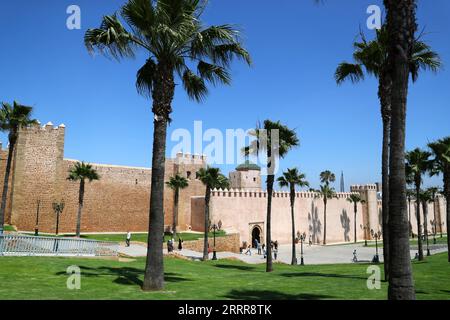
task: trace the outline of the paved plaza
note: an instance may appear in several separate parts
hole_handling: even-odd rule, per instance
[[[322,264],[340,264],[353,263],[353,251],[357,250],[357,257],[359,262],[371,262],[376,252],[376,248],[372,247],[365,247],[362,243],[351,244],[324,246],[304,246],[304,262],[309,265]],[[264,263],[265,259],[262,255],[258,255],[256,249],[251,249],[253,255],[239,254],[228,252],[217,252],[218,259],[234,258],[250,264],[257,264]],[[121,254],[132,257],[142,257],[146,256],[146,247],[135,243],[128,247],[121,245],[119,251]],[[291,260],[291,245],[280,245],[278,252],[277,261],[284,263],[290,264]],[[202,253],[189,250],[184,250],[180,251],[176,250],[176,253],[193,260],[201,260]],[[434,245],[429,247],[431,248],[431,254],[446,252],[448,248],[444,245]],[[417,248],[411,247],[411,258],[414,258],[417,252]],[[297,259],[300,264],[300,244],[297,247]],[[380,262],[383,262],[382,249],[379,249]],[[423,253],[426,254],[425,248]],[[212,253],[209,257],[212,258]]]

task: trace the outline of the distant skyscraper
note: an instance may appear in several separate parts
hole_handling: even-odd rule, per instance
[[[340,187],[340,192],[345,192],[345,188],[344,175],[343,171],[341,172]]]

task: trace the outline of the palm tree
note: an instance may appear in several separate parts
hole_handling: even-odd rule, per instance
[[[69,172],[69,176],[68,176],[67,180],[74,181],[80,181],[79,192],[79,204],[77,218],[76,233],[76,237],[80,238],[81,220],[82,212],[84,203],[85,183],[86,179],[90,182],[101,179],[100,177],[95,169],[93,169],[92,165],[82,162],[77,162]]]
[[[291,149],[299,145],[299,140],[295,131],[280,123],[280,121],[275,122],[268,120],[264,120],[264,126],[258,125],[256,129],[249,134],[255,137],[255,139],[248,147],[244,148],[245,155],[265,155],[266,157],[267,180],[266,181],[268,202],[267,200],[266,245],[266,272],[272,272],[273,270],[271,242],[271,213],[273,194],[273,188],[275,180],[275,175],[277,168],[279,158],[284,158]]]
[[[408,209],[408,219],[409,223],[410,237],[414,238],[414,235],[411,220],[411,202],[415,195],[415,191],[412,189],[407,189],[407,193]]]
[[[450,222],[450,137],[446,137],[428,145],[432,152],[433,158],[432,162],[433,166],[432,175],[435,175],[441,173],[443,176],[443,182],[444,184],[443,193],[446,199],[447,206],[446,208],[447,212],[446,216],[447,226],[447,230]],[[449,250],[450,248],[450,237],[447,237],[448,245]],[[448,262],[450,262],[450,249],[448,252]]]
[[[290,190],[290,201],[291,211],[292,231],[291,229],[292,235],[292,256],[291,265],[297,265],[296,251],[295,242],[295,211],[294,211],[296,191],[296,186],[303,187],[309,187],[309,183],[305,180],[307,175],[299,172],[297,168],[292,169],[288,169],[285,173],[284,171],[283,175],[277,179],[280,187],[288,187]]]
[[[427,250],[427,256],[431,256],[430,250],[429,247],[428,226],[428,203],[432,202],[433,200],[433,195],[428,189],[424,191],[421,191],[420,196],[420,201],[422,204],[424,220],[424,232]]]
[[[178,214],[179,202],[179,198],[180,190],[187,188],[189,185],[189,183],[187,179],[177,174],[173,177],[171,177],[169,182],[165,182],[167,186],[174,191],[174,199],[173,220],[173,225],[172,230],[173,234],[173,238],[176,239],[177,234]]]
[[[178,76],[188,96],[193,100],[202,101],[208,93],[207,83],[216,84],[230,84],[231,78],[229,71],[230,65],[234,58],[242,59],[250,64],[250,55],[242,46],[239,34],[231,25],[224,25],[205,27],[200,20],[207,3],[197,0],[130,0],[121,8],[120,15],[129,27],[128,30],[122,23],[117,14],[105,16],[99,29],[89,29],[85,35],[85,42],[89,51],[96,50],[117,59],[134,56],[138,49],[142,49],[149,58],[137,73],[136,87],[139,93],[152,98],[154,118],[151,195],[147,260],[142,290],[162,290],[164,286],[163,243],[161,239],[164,229],[164,212],[163,208],[166,142],[167,127],[172,111],[172,103],[175,91],[175,77]],[[197,73],[189,68],[195,64]]]
[[[8,132],[8,138],[9,142],[8,155],[5,171],[3,190],[0,211],[0,235],[3,234],[5,219],[5,214],[9,184],[9,179],[11,171],[12,159],[14,154],[20,128],[30,126],[38,123],[36,119],[31,119],[32,107],[22,105],[15,101],[14,101],[12,106],[7,103],[2,103],[2,107],[0,111],[0,130],[4,132]]]
[[[328,185],[331,183],[335,182],[336,179],[335,174],[328,170],[324,171],[320,174],[320,181],[325,184]]]
[[[198,179],[206,186],[205,199],[205,221],[204,240],[203,261],[207,261],[209,256],[208,247],[208,235],[210,227],[210,218],[209,209],[211,194],[212,189],[229,189],[229,182],[227,178],[221,173],[219,168],[214,168],[208,167],[207,169],[201,168],[197,173]]]
[[[421,195],[422,175],[431,170],[431,162],[429,158],[431,157],[431,153],[417,148],[415,150],[411,151],[406,154],[406,172],[410,172],[412,174],[415,187],[416,195],[417,224],[418,232],[418,241],[419,261],[422,261],[423,259],[422,235],[421,222],[420,209]]]
[[[376,30],[376,38],[368,42],[361,31],[361,41],[354,44],[355,51],[353,55],[354,63],[350,63],[344,62],[339,65],[335,73],[335,79],[338,84],[341,84],[348,79],[354,83],[364,80],[366,74],[374,76],[378,81],[378,95],[380,102],[383,127],[382,158],[382,224],[384,248],[383,249],[385,274],[388,278],[389,270],[389,234],[388,226],[389,208],[389,140],[391,117],[391,104],[390,97],[392,85],[392,80],[387,72],[388,54],[388,41],[387,26],[383,25],[381,29]],[[428,69],[436,73],[441,66],[441,61],[438,54],[434,52],[427,44],[417,39],[414,44],[412,58],[410,66],[413,82],[418,81],[419,71]]]
[[[436,206],[436,198],[440,191],[439,187],[429,187],[426,191],[430,193],[432,204],[433,202],[433,219],[432,224],[433,226],[434,244],[436,244],[436,239],[435,237],[437,233],[437,225]],[[434,169],[431,169],[431,175],[433,170]]]
[[[318,196],[322,197],[324,205],[324,209],[323,230],[324,231],[323,238],[323,245],[326,245],[327,219],[327,204],[329,199],[336,198],[336,193],[334,188],[330,187],[329,182],[334,180],[326,179],[322,179],[322,175],[331,177],[332,179],[333,173],[332,175],[328,175],[329,170],[321,173],[321,181],[326,184],[320,186],[320,190],[316,191],[318,192]]]
[[[358,203],[365,203],[365,200],[363,200],[360,194],[358,194],[354,193],[356,194],[351,194],[349,198],[347,198],[347,201],[354,204],[354,242],[357,243],[357,222],[356,224],[357,216],[357,207]]]
[[[392,81],[390,99],[391,108],[389,165],[389,277],[388,299],[393,300],[415,300],[415,295],[410,254],[409,233],[407,219],[405,163],[405,141],[407,97],[412,56],[414,51],[415,33],[417,29],[416,18],[416,0],[384,0],[387,15],[386,24],[388,41],[387,52],[388,57],[385,69],[386,75]]]

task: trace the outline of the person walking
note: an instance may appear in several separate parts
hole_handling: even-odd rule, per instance
[[[183,242],[182,238],[179,238],[178,250],[181,251],[182,251],[183,247]]]
[[[266,259],[267,254],[266,253],[266,248],[264,243],[262,246],[262,250],[264,259]]]
[[[245,253],[246,255],[250,255],[251,257],[252,253],[251,250],[251,246],[249,245],[246,252]]]
[[[261,255],[262,254],[262,250],[261,245],[258,241],[257,243],[257,247],[258,255]]]
[[[311,247],[313,243],[312,240],[312,236],[310,233],[309,238],[309,246]]]
[[[126,237],[126,246],[129,247],[130,247],[131,238],[132,236],[130,231],[128,231]]]

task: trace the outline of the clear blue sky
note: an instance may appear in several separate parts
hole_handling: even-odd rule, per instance
[[[366,29],[366,8],[372,4],[382,4],[380,0],[325,1],[323,5],[314,5],[312,0],[251,1],[233,0],[212,0],[203,18],[207,24],[236,23],[244,30],[246,46],[251,53],[254,61],[252,69],[238,62],[233,67],[233,83],[231,87],[211,88],[211,93],[205,103],[199,104],[189,101],[179,86],[175,99],[173,121],[168,134],[178,128],[193,129],[194,120],[202,120],[204,129],[252,128],[258,120],[270,119],[279,120],[296,129],[301,139],[301,147],[291,152],[282,163],[283,168],[297,166],[306,173],[313,186],[317,186],[319,173],[328,168],[339,176],[342,169],[345,173],[347,187],[354,183],[371,183],[380,180],[381,123],[376,81],[371,78],[358,85],[346,84],[338,88],[332,76],[338,63],[351,58],[352,44],[361,25],[370,37],[374,33]],[[64,123],[67,127],[65,157],[92,162],[149,167],[151,162],[152,130],[151,102],[139,96],[134,86],[136,72],[146,59],[142,54],[137,59],[118,63],[100,56],[93,58],[87,52],[83,43],[85,29],[99,26],[103,14],[111,14],[123,4],[124,0],[93,1],[89,0],[17,0],[0,2],[0,24],[2,48],[0,52],[0,101],[15,100],[35,107],[35,117],[42,122]],[[418,81],[410,90],[408,110],[407,147],[425,146],[428,141],[449,135],[450,104],[450,72],[448,68],[436,75],[423,73]],[[425,39],[442,57],[444,63],[448,66],[450,59],[449,22],[450,4],[448,0],[419,1],[418,14],[420,27],[426,27]],[[82,29],[70,31],[66,27],[66,8],[72,4],[80,5],[82,12]],[[223,166],[223,171],[228,172],[232,167]],[[0,136],[5,145],[6,135]],[[175,144],[169,142],[168,151]]]

